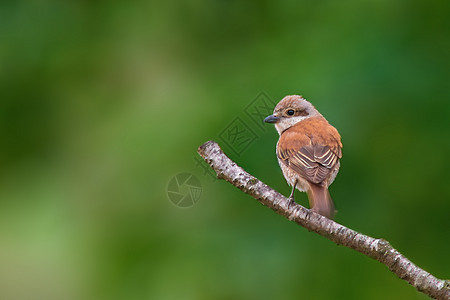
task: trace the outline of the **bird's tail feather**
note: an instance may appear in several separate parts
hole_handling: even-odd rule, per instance
[[[310,204],[311,209],[315,212],[327,217],[328,219],[333,219],[335,212],[335,208],[327,187],[311,183],[308,192],[308,196]]]

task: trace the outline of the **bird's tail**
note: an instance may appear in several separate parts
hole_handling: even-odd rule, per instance
[[[309,198],[310,206],[313,211],[322,215],[330,219],[333,219],[335,212],[335,208],[327,187],[325,186],[310,183],[310,188],[307,193]]]

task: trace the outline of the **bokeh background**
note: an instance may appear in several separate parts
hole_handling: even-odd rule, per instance
[[[344,147],[341,171],[330,191],[339,210],[336,221],[366,234],[386,239],[418,265],[440,278],[450,277],[450,183],[450,88],[450,8],[448,0],[414,1],[147,1],[2,1],[0,5],[0,299],[427,299],[384,266],[354,251],[339,246],[284,219],[224,181],[215,181],[195,162],[197,147],[207,140],[217,139],[237,116],[241,118],[258,137],[239,155],[224,147],[229,156],[254,175],[287,196],[290,191],[281,174],[274,153],[277,134],[269,123],[263,127],[246,117],[245,108],[263,92],[275,103],[287,94],[301,94],[313,103],[342,134]],[[194,174],[202,184],[201,199],[191,208],[180,209],[168,200],[167,189],[170,179],[182,171]],[[306,195],[297,193],[297,202],[307,205]]]

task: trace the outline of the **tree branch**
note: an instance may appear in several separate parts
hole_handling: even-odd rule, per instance
[[[389,244],[386,240],[373,238],[357,232],[309,210],[296,203],[289,205],[288,199],[245,171],[225,155],[217,143],[209,141],[198,148],[198,152],[216,172],[219,179],[224,179],[281,215],[309,230],[317,233],[340,245],[348,247],[377,260],[387,266],[395,275],[411,284],[419,291],[433,298],[450,300],[450,281],[439,279],[415,265],[407,258]]]

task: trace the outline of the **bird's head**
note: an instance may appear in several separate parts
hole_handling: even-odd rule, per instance
[[[276,106],[273,112],[273,114],[265,118],[263,122],[270,123],[274,123],[277,131],[281,135],[282,132],[291,127],[299,122],[308,118],[318,116],[322,116],[311,103],[306,100],[301,96],[297,95],[291,95],[283,98]]]

